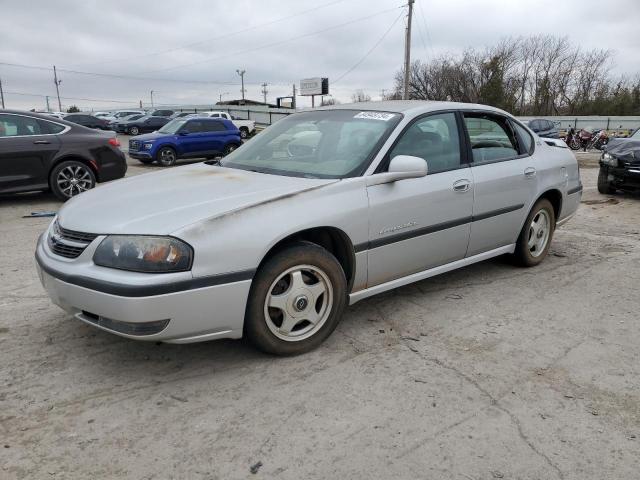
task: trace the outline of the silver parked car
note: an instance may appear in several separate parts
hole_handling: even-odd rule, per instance
[[[37,244],[36,257],[41,281],[54,302],[84,322],[127,338],[182,343],[247,336],[259,349],[276,354],[298,354],[318,346],[337,326],[346,305],[385,291],[499,255],[510,254],[522,266],[535,266],[546,257],[555,228],[570,219],[579,205],[582,188],[576,159],[562,141],[542,140],[507,113],[487,106],[441,102],[398,101],[342,105],[294,114],[278,122],[219,162],[207,162],[124,179],[79,195],[66,203]]]

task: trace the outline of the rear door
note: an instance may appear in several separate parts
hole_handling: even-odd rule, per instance
[[[428,173],[425,177],[399,181],[394,183],[366,187],[370,205],[370,225],[368,249],[368,285],[373,286],[464,258],[468,245],[473,204],[473,186],[471,170],[466,160],[466,152],[460,135],[461,119],[453,112],[441,112],[419,117],[406,128],[388,154],[377,173],[386,171],[390,159],[397,155],[409,155],[421,157],[428,163]]]
[[[492,113],[464,112],[464,119],[470,156],[472,160],[472,173],[475,191],[470,240],[467,256],[472,256],[484,252],[515,243],[525,217],[529,213],[525,210],[530,205],[537,190],[537,172],[530,153],[533,146],[529,145],[529,151],[516,134],[511,122],[507,117]]]
[[[49,166],[52,158],[60,148],[60,142],[55,132],[61,132],[66,128],[61,125],[27,116],[8,114],[0,114],[0,191],[7,192],[24,190],[28,188],[38,189],[48,187],[48,180]]]

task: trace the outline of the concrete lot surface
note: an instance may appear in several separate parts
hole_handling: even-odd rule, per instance
[[[307,479],[640,479],[640,334],[638,326],[640,271],[640,197],[621,194],[614,197],[600,196],[595,189],[596,169],[582,168],[585,196],[576,218],[556,232],[549,257],[536,269],[520,269],[499,258],[383,294],[350,307],[338,329],[320,349],[303,356],[283,359],[262,355],[240,340],[179,346],[133,342],[99,331],[70,318],[49,301],[39,283],[34,267],[33,252],[36,239],[51,219],[20,218],[31,211],[57,209],[60,204],[47,194],[0,197],[0,479],[232,479],[255,478]],[[130,175],[158,167],[131,167]]]

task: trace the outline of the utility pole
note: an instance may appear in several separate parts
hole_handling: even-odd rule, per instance
[[[46,108],[47,112],[50,112],[51,111],[50,106],[49,100],[49,96],[45,96],[46,102]]]
[[[262,92],[265,105],[267,102],[267,92],[268,94],[267,85],[269,85],[265,82],[260,85],[264,88],[262,88]]]
[[[292,107],[295,111],[296,107],[296,85],[294,82],[293,87],[292,103]]]
[[[222,98],[224,95],[228,95],[230,93],[228,92],[223,92],[225,93],[220,93],[219,96],[219,100],[220,104],[222,102]]]
[[[0,97],[3,110],[5,107],[4,97],[2,85],[2,81],[0,77]]]
[[[415,0],[408,0],[408,8],[407,21],[405,41],[404,64],[404,78],[403,99],[408,101],[409,97],[409,90],[410,68],[410,60],[411,38],[411,31],[412,17],[413,5]]]
[[[154,106],[153,95],[154,91],[152,89],[150,92],[151,107],[153,108]]]
[[[56,67],[54,64],[53,68],[54,72],[54,81],[56,88],[58,102],[59,108],[59,112],[62,112],[61,101],[60,99],[59,86],[61,84],[62,80],[58,80],[57,75]]]
[[[241,91],[243,104],[244,104],[245,96],[244,79],[244,75],[246,72],[246,70],[241,70],[237,69],[236,72],[241,78]]]
[[[381,89],[381,100],[385,100],[386,93],[386,89]]]

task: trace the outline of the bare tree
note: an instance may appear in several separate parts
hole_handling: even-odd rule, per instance
[[[371,101],[371,96],[365,93],[362,89],[358,89],[354,94],[352,94],[351,98],[354,103],[361,102],[366,102]]]

